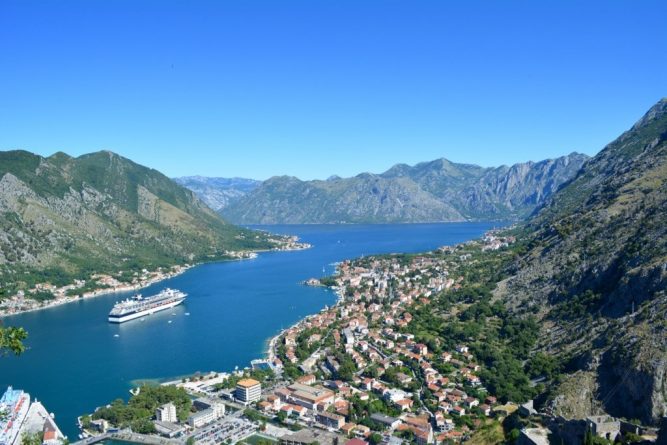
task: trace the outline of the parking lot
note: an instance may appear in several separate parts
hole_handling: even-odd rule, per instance
[[[218,444],[229,440],[233,443],[237,442],[255,433],[257,427],[247,420],[236,418],[226,418],[219,421],[215,422],[200,429],[192,436],[198,444]]]

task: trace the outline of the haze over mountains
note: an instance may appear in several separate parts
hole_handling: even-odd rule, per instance
[[[189,177],[175,179],[194,191],[229,221],[239,224],[361,223],[393,223],[476,220],[515,220],[527,216],[562,184],[572,178],[587,159],[586,155],[574,153],[555,159],[489,168],[474,165],[453,163],[444,158],[411,166],[399,163],[382,174],[363,173],[351,178],[332,177],[326,180],[302,181],[295,177],[277,176],[260,183],[216,178]]]
[[[186,177],[174,178],[175,182],[195,192],[199,198],[207,204],[212,210],[219,211],[234,201],[253,191],[255,189],[260,186],[262,181],[242,178],[226,178],[195,176],[188,176]]]

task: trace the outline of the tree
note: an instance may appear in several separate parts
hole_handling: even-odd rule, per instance
[[[83,428],[86,429],[90,428],[91,424],[91,419],[90,415],[83,415],[85,416],[81,416],[81,423]]]
[[[346,381],[351,381],[353,377],[356,370],[356,366],[352,360],[351,357],[346,354],[338,354],[337,358],[338,358],[340,365],[337,374],[340,379]]]
[[[585,445],[593,445],[593,438],[592,433],[590,428],[587,428],[586,431],[583,443]]]
[[[193,445],[195,444],[195,440],[193,436],[190,436],[186,441],[186,445]]]
[[[27,332],[22,328],[18,327],[0,327],[0,354],[7,354],[8,352],[19,355],[25,351],[25,346],[23,342],[27,337]]]
[[[284,423],[287,418],[287,415],[285,411],[279,411],[277,414],[277,416],[278,420],[282,423]]]
[[[21,440],[21,445],[41,445],[43,440],[43,434],[44,433],[41,432],[32,434],[24,433]]]
[[[516,442],[519,438],[520,434],[520,430],[516,428],[513,428],[509,433],[508,438],[508,442],[512,443],[516,443]]]
[[[155,425],[151,420],[144,418],[136,420],[131,422],[130,426],[133,432],[144,434],[151,434],[156,432]]]
[[[533,378],[541,376],[548,378],[552,378],[558,366],[557,360],[552,356],[539,352],[529,359],[526,365],[526,370],[529,376]]]

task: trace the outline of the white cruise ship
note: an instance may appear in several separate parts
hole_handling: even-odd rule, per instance
[[[30,406],[30,395],[20,390],[14,390],[10,385],[0,400],[0,445],[13,445],[20,444],[22,438],[18,436],[27,414]]]
[[[154,296],[143,298],[140,293],[133,297],[117,303],[113,308],[109,314],[108,321],[112,323],[121,323],[147,315],[171,308],[183,302],[186,298],[187,294],[178,290],[167,288]]]

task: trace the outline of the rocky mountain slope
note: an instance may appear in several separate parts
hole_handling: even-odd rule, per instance
[[[188,177],[172,178],[175,182],[195,192],[200,199],[215,211],[219,211],[234,201],[252,191],[260,185],[261,181],[251,179],[239,178],[226,178],[195,176],[186,176]]]
[[[253,191],[234,201],[220,211],[231,222],[248,224],[297,223],[374,223],[517,219],[529,214],[564,182],[572,178],[587,159],[585,155],[573,153],[557,159],[517,164],[510,167],[484,168],[474,165],[458,164],[442,159],[411,166],[400,164],[379,175],[364,173],[351,178],[333,177],[327,180],[303,181],[293,177],[274,177],[264,182]]]
[[[518,312],[538,314],[542,322],[543,332],[540,349],[560,357],[568,374],[549,395],[546,402],[556,413],[571,417],[580,417],[602,411],[615,415],[654,423],[667,413],[667,100],[663,99],[653,107],[631,128],[584,165],[575,178],[553,195],[528,223],[523,231],[529,242],[526,254],[515,264],[512,277],[495,292]]]
[[[74,158],[60,152],[46,158],[24,151],[0,152],[0,275],[3,291],[44,281],[65,282],[73,278],[87,276],[94,272],[149,268],[223,257],[225,251],[269,247],[267,236],[227,224],[189,190],[178,185],[162,174],[110,152],[98,152]]]

